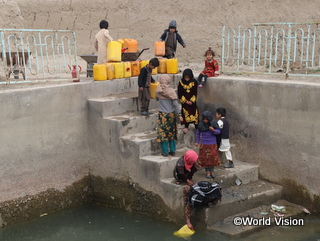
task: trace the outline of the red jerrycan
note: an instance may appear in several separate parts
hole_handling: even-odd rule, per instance
[[[79,82],[80,80],[80,73],[82,69],[82,68],[79,64],[78,67],[78,71],[77,69],[77,65],[72,65],[72,70],[69,64],[68,66],[71,71],[73,82]]]

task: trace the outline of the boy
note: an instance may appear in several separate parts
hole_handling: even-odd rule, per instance
[[[100,31],[95,35],[94,46],[96,50],[97,52],[98,50],[98,55],[97,64],[102,64],[107,62],[107,46],[109,41],[113,41],[113,38],[109,35],[108,26],[108,22],[105,20],[101,20],[100,23]]]
[[[160,41],[164,41],[165,43],[165,56],[162,56],[168,58],[166,59],[170,59],[175,57],[175,53],[177,46],[177,40],[185,49],[186,45],[182,38],[176,29],[177,28],[177,24],[175,20],[171,20],[169,24],[169,28],[163,31],[165,32],[160,36]]]
[[[232,155],[230,150],[229,131],[229,124],[226,118],[225,119],[226,113],[226,109],[221,107],[216,110],[216,117],[218,121],[219,128],[221,129],[221,142],[219,146],[219,151],[225,153],[226,159],[228,160],[228,164],[223,167],[227,168],[233,168],[234,166],[233,160],[232,159]]]
[[[140,114],[144,116],[149,116],[147,115],[153,114],[152,113],[148,111],[150,99],[150,93],[149,89],[150,83],[154,83],[155,81],[152,77],[152,69],[153,69],[159,66],[159,60],[156,58],[152,58],[146,66],[142,68],[138,77],[138,85],[139,87],[138,98],[140,101]]]

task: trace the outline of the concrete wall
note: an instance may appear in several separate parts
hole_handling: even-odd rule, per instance
[[[227,111],[227,117],[230,121],[231,129],[231,143],[235,144],[235,159],[259,164],[260,178],[284,185],[285,198],[307,204],[312,198],[314,207],[319,205],[319,197],[320,189],[318,184],[320,180],[318,174],[320,170],[319,160],[320,152],[318,148],[320,141],[320,120],[320,85],[316,83],[308,83],[301,81],[250,80],[243,78],[232,79],[225,77],[211,78],[206,87],[199,92],[200,100],[203,104],[201,109],[208,109],[213,111],[218,107],[225,107]]]
[[[1,90],[0,99],[1,112],[0,119],[0,175],[1,179],[0,190],[2,202],[37,194],[49,189],[62,191],[89,174],[103,178],[122,179],[130,176],[133,182],[139,183],[139,173],[145,171],[132,161],[138,154],[133,150],[128,153],[126,147],[117,143],[118,134],[114,126],[106,126],[100,116],[91,109],[89,115],[87,99],[119,92],[127,92],[134,91],[136,79],[129,80],[117,80],[98,82],[85,82],[27,88]],[[320,125],[318,121],[319,117],[319,96],[320,85],[300,82],[257,80],[252,80],[222,76],[218,78],[209,78],[206,88],[199,90],[199,106],[201,110],[207,109],[212,111],[221,106],[227,108],[227,116],[231,125],[231,143],[235,144],[234,150],[235,162],[239,160],[259,164],[259,172],[261,178],[283,185],[288,200],[301,203],[310,208],[316,208],[319,192],[319,148],[318,150]],[[149,187],[146,181],[139,185],[148,190],[157,191],[157,187]]]

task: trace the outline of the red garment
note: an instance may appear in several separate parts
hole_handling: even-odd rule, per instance
[[[215,71],[219,71],[219,66],[217,61],[213,59],[209,62],[207,59],[205,62],[205,69],[200,73],[207,75],[209,77],[215,77],[219,76],[219,74],[215,74]]]

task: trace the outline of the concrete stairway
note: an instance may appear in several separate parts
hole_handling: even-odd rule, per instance
[[[165,201],[167,205],[173,209],[180,206],[183,202],[182,197],[182,191],[183,185],[175,185],[172,172],[176,162],[185,152],[188,149],[194,149],[195,131],[192,127],[188,134],[183,134],[182,127],[179,127],[179,132],[176,156],[162,157],[160,154],[160,145],[156,141],[157,104],[155,100],[151,100],[150,106],[152,110],[153,114],[147,117],[140,115],[137,97],[137,93],[127,93],[123,94],[115,94],[99,98],[89,99],[89,104],[94,111],[98,112],[105,121],[105,124],[114,126],[119,134],[119,141],[122,146],[136,151],[132,152],[137,163],[141,167],[140,180],[148,180],[144,186],[148,190],[157,192]],[[206,229],[236,236],[241,235],[262,226],[246,226],[245,228],[233,225],[232,220],[236,217],[247,215],[251,215],[255,218],[254,213],[258,213],[261,217],[259,210],[270,210],[270,205],[276,203],[283,203],[287,206],[293,207],[288,215],[296,215],[302,212],[302,208],[285,201],[278,201],[282,199],[282,187],[265,181],[259,180],[258,175],[258,166],[235,160],[235,168],[225,170],[222,166],[215,168],[216,179],[206,179],[204,170],[199,170],[195,175],[193,181],[216,181],[220,183],[223,189],[223,194],[222,201],[217,204],[214,208],[206,208],[203,210],[202,223],[204,217]],[[234,155],[236,148],[233,148]],[[161,187],[157,190],[155,187]]]

